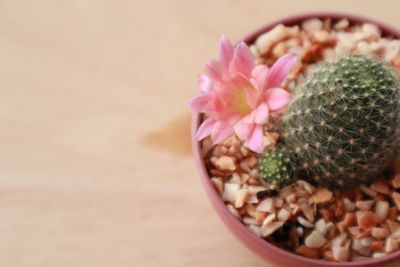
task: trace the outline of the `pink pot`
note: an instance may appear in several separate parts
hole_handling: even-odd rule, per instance
[[[306,267],[319,266],[336,266],[334,267],[343,266],[381,266],[400,259],[400,251],[380,258],[357,262],[333,262],[309,259],[283,250],[269,243],[258,237],[253,233],[236,218],[230,213],[216,190],[211,182],[201,155],[200,143],[195,139],[195,134],[201,122],[202,118],[201,114],[197,113],[193,114],[192,129],[192,146],[195,159],[202,183],[210,199],[212,204],[226,225],[239,240],[249,248],[267,261],[284,266],[302,266]],[[352,22],[359,23],[369,22],[378,25],[382,30],[384,34],[391,34],[396,38],[400,38],[400,31],[394,28],[374,20],[356,15],[346,14],[334,12],[317,12],[292,16],[274,21],[246,35],[243,39],[247,44],[252,44],[259,35],[271,29],[278,24],[292,25],[299,24],[303,21],[310,18],[331,18],[335,20],[345,18]]]

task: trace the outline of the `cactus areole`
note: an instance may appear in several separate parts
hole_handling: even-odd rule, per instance
[[[377,177],[388,167],[398,150],[400,137],[400,86],[394,70],[386,63],[361,55],[347,55],[334,62],[323,64],[308,77],[303,85],[295,89],[292,102],[288,106],[282,118],[283,143],[280,149],[284,149],[288,153],[290,160],[289,166],[291,178],[306,178],[322,186],[333,188],[348,188],[358,184],[370,182]],[[265,181],[277,180],[276,184],[284,184],[281,178],[277,179],[264,171],[261,160],[260,171]],[[279,176],[285,177],[280,171]]]

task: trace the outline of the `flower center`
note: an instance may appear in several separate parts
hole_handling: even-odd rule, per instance
[[[229,103],[236,112],[242,115],[246,115],[250,113],[252,110],[252,109],[248,104],[246,94],[244,88],[236,88],[232,95],[231,103]]]

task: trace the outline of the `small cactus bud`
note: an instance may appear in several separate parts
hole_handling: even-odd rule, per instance
[[[259,166],[259,171],[261,175],[263,180],[272,188],[278,187],[286,184],[290,182],[291,178],[289,164],[290,160],[285,151],[283,150],[276,149],[263,155],[260,161]]]

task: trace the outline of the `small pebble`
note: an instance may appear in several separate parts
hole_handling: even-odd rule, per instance
[[[356,218],[355,213],[349,212],[345,214],[343,221],[346,227],[346,228],[351,226],[355,224]]]
[[[230,183],[226,183],[224,187],[223,198],[224,201],[229,202],[234,202],[236,201],[236,197],[240,187],[238,184]]]
[[[354,236],[356,236],[360,234],[360,228],[357,226],[352,226],[354,227],[350,227],[347,229],[350,234]]]
[[[397,221],[389,220],[390,219],[386,220],[386,222],[388,226],[392,236],[400,237],[400,223],[396,222]]]
[[[384,242],[381,240],[375,240],[371,243],[370,247],[372,252],[381,251],[383,250],[383,246]]]
[[[318,31],[314,32],[314,37],[317,42],[324,43],[328,42],[330,40],[330,36],[328,32],[326,31]]]
[[[292,204],[296,203],[296,196],[295,194],[291,194],[286,197],[286,202],[290,204]]]
[[[310,222],[304,218],[300,216],[298,216],[297,219],[298,222],[303,226],[307,228],[311,228],[315,226]]]
[[[297,227],[296,230],[299,236],[303,236],[304,232],[303,228],[301,227]]]
[[[306,247],[307,246],[311,248],[315,248],[317,249],[321,247],[325,244],[327,240],[326,239],[320,232],[315,230],[310,235],[309,234],[305,240]]]
[[[333,196],[332,192],[325,188],[318,188],[314,194],[312,196],[313,201],[317,204],[329,202],[332,198]]]
[[[384,221],[387,217],[389,213],[390,204],[386,201],[377,201],[375,207],[375,214],[379,217],[380,221],[380,222]]]
[[[274,198],[272,199],[274,199],[274,203],[275,207],[280,208],[282,207],[284,203],[283,199],[276,197]]]
[[[280,209],[277,216],[279,221],[286,221],[290,218],[291,214],[291,212],[284,208],[283,208],[281,209]]]
[[[242,220],[246,225],[257,225],[258,223],[254,218],[250,217],[243,217]]]
[[[263,222],[262,225],[266,225],[276,220],[276,214],[274,213],[272,213],[268,215]]]
[[[374,240],[372,237],[367,237],[360,239],[362,246],[366,247],[370,247],[370,246]]]
[[[358,201],[356,202],[356,206],[359,210],[363,211],[367,211],[371,209],[372,205],[374,204],[374,200],[368,200],[366,201]]]
[[[229,183],[234,184],[238,184],[240,186],[242,184],[240,175],[239,174],[235,172],[235,174],[234,172],[228,182]]]
[[[235,208],[241,208],[243,206],[249,195],[249,193],[247,189],[245,188],[243,188],[239,190],[236,195],[235,206]]]
[[[255,204],[259,202],[258,198],[254,195],[251,195],[247,200],[246,202],[249,204]]]
[[[392,195],[391,195],[394,202],[400,211],[400,193],[394,192],[393,191]]]
[[[316,188],[309,183],[303,180],[299,180],[298,179],[297,184],[301,186],[306,190],[308,194],[313,194],[315,192]]]
[[[368,33],[372,35],[376,38],[379,38],[381,34],[379,27],[374,24],[368,23],[364,23],[361,28],[363,32],[364,32]]]
[[[298,27],[292,27],[294,28],[287,27],[282,24],[280,24],[276,26],[271,30],[259,36],[256,41],[256,45],[260,54],[262,55],[268,53],[270,49],[273,45],[290,36],[296,36],[297,33],[298,35]]]
[[[374,227],[372,230],[372,234],[371,232],[372,237],[376,238],[377,239],[382,239],[386,238],[390,234],[388,229],[384,228]]]
[[[346,19],[342,19],[335,24],[334,25],[334,29],[337,30],[342,30],[346,29],[349,25],[349,21]]]
[[[258,191],[256,194],[256,195],[259,200],[263,200],[264,199],[267,197],[274,197],[278,195],[280,193],[277,190],[273,189],[266,189],[268,190]]]
[[[275,207],[274,202],[272,198],[268,198],[266,199],[265,199],[259,203],[256,209],[258,211],[266,212],[271,213],[275,212]]]
[[[360,227],[365,230],[369,229],[376,226],[379,222],[379,218],[378,217],[375,213],[368,211],[364,212],[360,212],[358,215],[357,213],[357,222],[359,226]]]
[[[261,236],[261,227],[254,225],[249,225],[248,228],[254,233],[258,236]]]
[[[375,252],[377,253],[373,253],[372,256],[374,258],[378,258],[386,256],[388,254],[381,252]]]
[[[224,171],[232,171],[236,170],[236,163],[235,165],[236,160],[235,158],[227,156],[222,156],[213,161],[212,159],[212,162],[219,170]]]
[[[281,222],[275,221],[277,222],[272,222],[268,224],[264,225],[262,225],[261,229],[261,233],[263,237],[266,237],[272,234],[281,227],[284,223],[285,222]]]
[[[315,224],[315,229],[321,233],[321,234],[325,236],[328,230],[328,228],[325,220],[323,219],[319,219]]]
[[[267,216],[267,213],[265,212],[258,211],[254,211],[251,215],[253,216],[256,221],[260,224],[264,221]],[[249,213],[250,215],[250,212]]]
[[[352,243],[352,249],[360,254],[364,256],[369,256],[371,252],[370,248],[366,246],[363,245],[361,239],[354,239]]]
[[[309,247],[305,245],[302,245],[296,249],[296,253],[305,257],[315,259],[319,259],[319,254],[317,250]]]
[[[336,261],[347,261],[350,257],[350,239],[349,241],[345,241],[347,240],[346,236],[347,237],[346,233],[344,233],[332,240],[332,250],[333,256]]]
[[[333,255],[333,252],[331,250],[328,250],[324,251],[323,255],[323,259],[326,261],[335,261],[335,259]]]
[[[400,188],[400,174],[397,174],[392,181],[392,183],[393,187],[397,189]]]
[[[386,239],[385,246],[385,252],[388,254],[398,250],[399,248],[399,242],[396,240],[390,237]]]
[[[378,193],[365,185],[361,185],[360,188],[361,191],[368,196],[372,198],[374,198],[377,194]]]
[[[346,198],[344,198],[343,201],[345,209],[348,212],[352,212],[354,211],[356,207],[354,203],[353,202]]]
[[[279,193],[279,197],[283,199],[284,199],[288,196],[294,193],[293,190],[294,187],[291,185],[288,186],[283,188],[282,188]]]
[[[303,212],[303,213],[310,222],[313,222],[315,218],[314,211],[314,210],[311,205],[306,204],[302,204],[304,205],[300,205],[300,207]]]
[[[380,180],[371,185],[371,189],[372,189],[377,192],[387,195],[391,194],[390,193],[390,190],[388,185]]]
[[[309,33],[314,33],[314,32],[322,30],[323,26],[323,22],[319,19],[313,18],[315,19],[309,19],[303,22],[302,25],[303,30],[304,30]]]
[[[286,55],[287,49],[286,45],[282,42],[279,43],[273,47],[272,51],[272,55],[276,58],[278,58],[284,55],[285,53]]]

